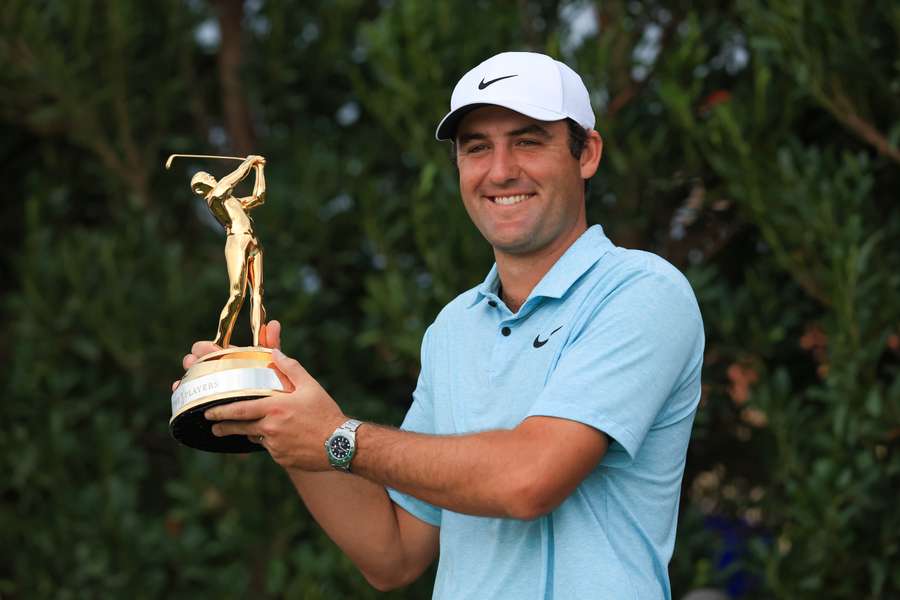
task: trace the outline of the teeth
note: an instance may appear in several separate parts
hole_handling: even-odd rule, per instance
[[[518,194],[520,195],[504,196],[495,196],[493,199],[494,202],[501,205],[513,205],[518,203],[528,198],[531,194]]]

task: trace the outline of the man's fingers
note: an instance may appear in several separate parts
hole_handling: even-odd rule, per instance
[[[209,409],[205,411],[204,415],[207,420],[222,421],[254,421],[260,419],[266,415],[269,404],[264,397],[259,399],[239,401],[217,406]]]
[[[191,354],[198,358],[215,351],[221,350],[222,348],[210,341],[198,341],[193,344],[191,350]]]
[[[267,347],[275,349],[280,349],[281,347],[280,339],[281,331],[281,326],[280,322],[276,320],[272,320],[265,324],[263,328],[262,344]]]
[[[175,380],[172,384],[172,391],[174,392],[180,384],[180,381],[182,380]]]
[[[259,434],[255,433],[258,426],[254,422],[238,421],[225,421],[214,424],[212,428],[212,433],[218,437],[230,435],[245,435],[254,438]]]
[[[311,378],[299,362],[294,359],[288,357],[279,350],[275,349],[272,354],[276,367],[288,378],[295,388]]]
[[[183,357],[182,364],[184,370],[188,369],[203,356],[215,351],[222,350],[219,346],[210,341],[199,341],[192,344],[191,352]]]

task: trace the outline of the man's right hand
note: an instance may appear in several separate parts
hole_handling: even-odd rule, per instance
[[[183,357],[182,364],[185,371],[188,369],[202,357],[208,354],[223,349],[211,341],[199,341],[192,345],[191,352]],[[274,349],[280,349],[280,339],[281,327],[280,322],[276,320],[272,320],[262,326],[260,333],[260,343],[262,346]],[[179,379],[172,383],[172,391],[174,392],[177,388],[181,380]]]
[[[288,475],[313,516],[328,534],[347,554],[373,586],[384,591],[405,585],[418,577],[437,556],[439,545],[439,529],[415,517],[391,501],[383,486],[360,477],[332,471],[318,472],[307,472],[296,469],[287,469]],[[260,332],[260,345],[280,350],[281,324],[274,320],[264,325]],[[197,341],[183,360],[183,367],[187,369],[203,356],[222,349],[211,341]],[[173,383],[173,391],[180,382]],[[324,448],[319,447],[324,459]]]

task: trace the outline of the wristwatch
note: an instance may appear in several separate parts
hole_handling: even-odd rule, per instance
[[[334,469],[346,472],[351,472],[350,464],[355,454],[356,448],[356,431],[362,424],[361,420],[349,419],[336,429],[324,444],[329,462]]]

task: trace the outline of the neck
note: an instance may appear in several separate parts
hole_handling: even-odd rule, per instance
[[[572,235],[546,247],[526,255],[517,255],[504,253],[495,249],[495,258],[501,285],[501,296],[503,301],[513,313],[517,312],[534,288],[565,252],[587,229],[586,225],[573,231]]]

